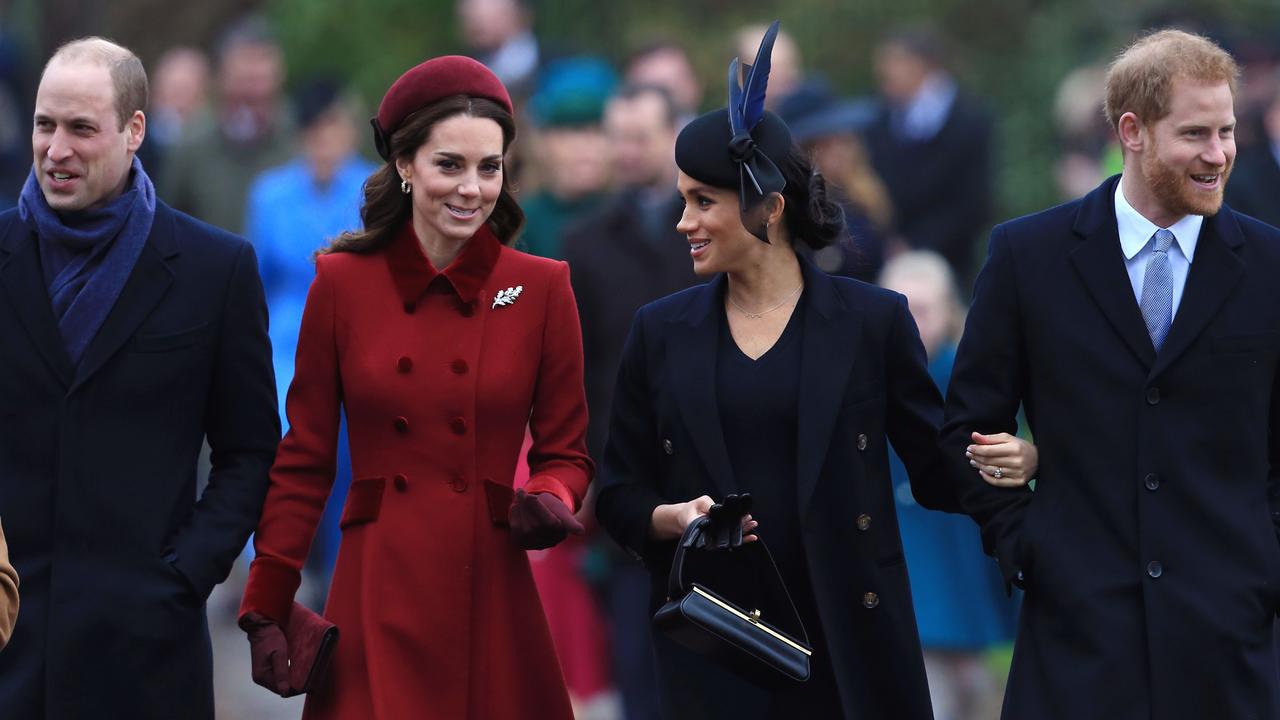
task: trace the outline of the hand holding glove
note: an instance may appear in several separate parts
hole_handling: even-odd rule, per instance
[[[750,521],[749,513],[752,505],[752,496],[748,493],[727,495],[721,502],[713,504],[707,512],[708,521],[699,539],[698,547],[711,550],[722,550],[736,548],[744,543],[744,525]],[[750,536],[747,541],[754,540],[754,536]]]
[[[252,675],[254,682],[283,697],[289,697],[296,694],[290,683],[289,651],[285,636],[279,625],[264,616],[254,613],[247,613],[239,622],[240,627],[247,633],[251,650],[251,661]]]
[[[568,534],[581,535],[586,531],[566,505],[552,493],[526,493],[524,489],[517,489],[509,510],[510,532],[517,545],[525,549],[544,549],[559,544]]]

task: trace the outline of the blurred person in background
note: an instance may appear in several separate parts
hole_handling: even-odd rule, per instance
[[[198,125],[208,126],[212,120],[208,114],[208,90],[210,70],[208,58],[201,50],[180,45],[167,51],[159,58],[151,74],[151,98],[148,113],[148,142],[140,148],[139,157],[160,184],[167,153]]]
[[[542,59],[538,41],[533,33],[534,10],[529,0],[458,0],[456,10],[463,41],[467,44],[469,54],[491,69],[506,86],[518,105],[532,93]]]
[[[1105,65],[1090,64],[1075,69],[1066,75],[1060,83],[1055,94],[1053,114],[1059,142],[1059,155],[1055,161],[1054,174],[1060,197],[1065,200],[1078,198],[1097,186],[1104,178],[1121,171],[1122,165],[1119,147],[1101,109],[1105,92]]]
[[[1272,93],[1264,104],[1259,122],[1260,130],[1257,134],[1259,141],[1241,152],[1233,172],[1232,182],[1227,186],[1225,200],[1234,210],[1252,216],[1273,226],[1280,227],[1280,70],[1270,74]]]
[[[896,508],[935,720],[980,720],[997,715],[1004,682],[993,676],[985,652],[1012,640],[1017,604],[1006,594],[998,567],[985,556],[977,527],[965,516],[932,512],[920,506],[913,497],[905,465],[895,452],[889,453]],[[879,285],[905,295],[929,360],[929,375],[945,395],[964,314],[953,274],[945,259],[931,251],[907,251],[896,256],[884,266]],[[983,436],[991,444],[1006,440],[1006,435]]]
[[[3,10],[7,5],[0,2],[0,210],[14,207],[17,202],[17,194],[30,170],[29,143],[29,124],[31,116],[31,99],[34,93],[34,75],[24,46],[26,39],[14,31],[13,25],[5,21]]]
[[[766,107],[774,111],[778,102],[798,88],[804,79],[803,60],[799,46],[788,32],[780,30],[777,34],[768,78],[770,93],[766,100]],[[735,55],[744,63],[755,57],[755,53],[769,26],[765,25],[752,24],[740,28],[733,34]]]
[[[836,97],[825,81],[814,79],[804,82],[780,100],[775,109],[791,129],[794,141],[811,155],[815,168],[828,180],[832,196],[845,211],[846,233],[840,241],[813,253],[812,260],[825,272],[853,277],[868,282],[874,282],[884,261],[884,237],[892,224],[893,212],[886,188],[870,165],[865,147],[857,132],[870,121],[875,108],[868,102],[845,101]]]
[[[537,189],[520,199],[527,220],[520,241],[521,247],[531,254],[554,259],[562,258],[563,232],[568,225],[598,209],[603,201],[610,181],[608,144],[602,124],[604,104],[616,86],[616,74],[604,61],[590,56],[560,59],[547,65],[539,77],[538,89],[527,106],[535,131],[525,185],[537,183]]]
[[[582,321],[586,391],[589,409],[588,448],[599,464],[603,456],[613,389],[630,320],[642,305],[698,282],[689,262],[687,243],[677,229],[684,203],[674,188],[676,172],[673,156],[679,111],[663,86],[625,85],[607,102],[604,123],[616,189],[603,208],[566,229],[564,248]],[[661,709],[653,663],[648,607],[648,573],[607,539],[595,542],[595,558],[601,561],[603,577],[591,578],[601,585],[609,620],[613,677],[628,719],[660,718]]]
[[[147,79],[142,64],[131,51],[97,37],[62,45],[46,66],[37,91],[32,139],[33,167],[16,208],[0,217],[0,397],[0,501],[13,562],[23,581],[23,616],[0,659],[0,707],[4,716],[23,719],[100,717],[213,720],[214,705],[206,597],[225,579],[260,515],[279,432],[265,302],[253,247],[242,239],[176,212],[161,201],[135,153],[146,136]],[[207,483],[198,487],[197,460],[204,440],[213,449]]]
[[[319,255],[299,332],[297,362],[288,398],[289,432],[280,444],[241,607],[240,624],[249,636],[254,681],[282,695],[290,691],[287,628],[303,565],[334,481],[339,418],[347,412],[354,478],[340,520],[343,537],[324,615],[342,632],[324,685],[307,694],[304,718],[573,718],[570,703],[524,551],[547,548],[584,529],[571,515],[584,500],[594,467],[587,454],[580,328],[566,265],[518,252],[510,247],[522,220],[502,164],[515,132],[510,97],[496,76],[473,58],[446,56],[426,61],[405,72],[385,93],[375,119],[375,141],[384,162],[365,184],[361,231],[344,233]],[[530,480],[518,490],[511,488],[527,427],[531,429]]]
[[[626,83],[633,86],[655,86],[663,88],[668,92],[676,110],[676,121],[677,129],[681,128],[696,116],[701,106],[703,94],[703,86],[686,48],[676,42],[658,38],[641,45],[625,61],[623,74]]]
[[[946,257],[963,288],[971,277],[980,234],[991,218],[993,198],[992,122],[987,112],[961,90],[946,64],[942,37],[931,29],[912,29],[889,35],[874,50],[874,69],[883,103],[880,112],[865,132],[873,168],[888,188],[896,221],[894,232],[909,249],[933,249]]]
[[[211,123],[197,127],[168,152],[160,184],[161,194],[171,199],[174,207],[205,221],[236,232],[243,232],[249,187],[260,172],[287,162],[296,151],[294,126],[281,94],[286,70],[283,53],[269,27],[260,18],[249,18],[232,27],[222,39],[217,56],[217,94]]]
[[[271,339],[278,387],[287,388],[293,376],[299,329],[307,293],[315,274],[314,255],[330,240],[360,227],[360,206],[364,182],[378,167],[356,153],[357,127],[352,102],[337,79],[321,77],[306,81],[294,95],[293,110],[299,133],[300,154],[287,164],[266,171],[255,180],[249,192],[246,234],[257,250],[271,319]],[[334,489],[308,560],[309,588],[314,595],[305,604],[321,608],[338,545],[338,518],[350,479],[350,462],[345,427],[339,430]],[[279,411],[286,430],[285,399],[281,392]]]
[[[2,529],[0,529],[0,650],[6,645],[12,633],[17,620],[20,605],[19,592],[19,578],[9,559],[8,547]]]

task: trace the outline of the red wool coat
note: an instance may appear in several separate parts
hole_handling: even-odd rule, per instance
[[[324,615],[341,628],[334,661],[324,687],[308,696],[304,717],[397,720],[404,718],[573,718],[526,555],[502,528],[526,423],[532,432],[529,491],[552,491],[576,511],[584,497],[593,467],[586,453],[581,334],[567,265],[504,248],[486,228],[477,233],[450,267],[438,274],[423,255],[410,225],[387,248],[371,254],[338,253],[320,256],[301,325],[296,370],[286,403],[290,429],[278,450],[241,611],[284,619],[299,583],[302,566],[333,480],[340,404],[347,413],[354,478],[340,523],[344,533]]]

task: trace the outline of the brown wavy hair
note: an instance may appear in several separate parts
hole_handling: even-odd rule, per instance
[[[323,254],[341,252],[370,253],[387,245],[412,214],[411,195],[403,193],[400,188],[401,178],[396,169],[395,160],[401,158],[410,159],[429,138],[433,128],[437,123],[457,115],[495,120],[502,129],[504,155],[515,138],[514,118],[499,104],[491,100],[463,95],[457,95],[442,99],[411,114],[389,138],[392,158],[367,179],[364,186],[364,198],[360,213],[363,226],[361,230],[344,232],[319,253]],[[504,245],[511,245],[526,219],[511,191],[508,174],[504,166],[502,187],[494,208],[486,223]]]

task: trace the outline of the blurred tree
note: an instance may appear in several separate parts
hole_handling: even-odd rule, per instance
[[[722,76],[731,53],[732,31],[738,25],[778,18],[802,46],[807,69],[822,72],[845,94],[872,94],[870,53],[880,35],[904,24],[927,22],[943,29],[951,39],[950,53],[962,83],[989,103],[998,119],[999,218],[1029,212],[1057,201],[1051,167],[1058,146],[1051,111],[1058,82],[1077,66],[1106,59],[1144,28],[1176,22],[1207,33],[1231,47],[1239,44],[1269,46],[1280,33],[1273,0],[937,0],[554,0],[532,0],[536,31],[549,56],[586,51],[620,61],[630,49],[655,34],[686,42],[708,88],[708,107],[723,102]],[[228,21],[247,12],[260,10],[274,21],[286,50],[292,78],[320,71],[336,72],[349,79],[371,105],[401,71],[428,56],[463,51],[454,14],[456,0],[229,0],[175,3],[170,0],[0,0],[3,16],[32,16],[41,58],[60,41],[88,33],[106,34],[132,47],[148,62],[172,44],[187,43],[210,48]]]

